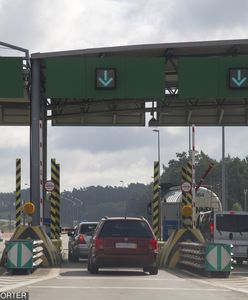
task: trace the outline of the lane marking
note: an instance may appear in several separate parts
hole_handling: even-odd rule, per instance
[[[141,278],[123,277],[121,276],[117,277],[113,277],[91,276],[86,277],[84,276],[59,276],[55,278],[59,280],[81,280],[81,281],[85,279],[86,280],[91,280],[94,278],[95,281],[96,279],[103,280],[112,280],[110,281],[117,280],[127,280],[144,281],[144,280],[147,281],[187,281],[186,279],[182,279],[176,278],[177,279],[169,278],[150,278],[147,276],[146,278],[145,276]]]
[[[42,281],[54,278],[58,275],[59,271],[59,269],[50,269],[50,272],[47,274],[38,278],[37,278],[32,279],[31,277],[29,281],[29,279],[23,282],[19,282],[14,284],[9,283],[11,284],[4,286],[0,288],[0,292],[3,292],[19,288],[26,286],[28,286],[31,284],[33,284]],[[23,280],[23,278],[19,278],[22,280]]]
[[[105,286],[56,286],[42,285],[40,286],[30,286],[27,288],[36,289],[85,289],[112,289],[122,289],[127,290],[125,289],[132,290],[161,290],[180,291],[197,291],[216,292],[230,292],[230,290],[226,288],[221,288],[223,289],[217,288],[182,288],[174,287],[176,288],[168,287],[132,287],[124,286],[126,287],[120,286],[121,287]]]
[[[244,293],[248,294],[248,289],[245,289],[233,287],[226,284],[216,283],[209,281],[205,281],[201,279],[189,279],[189,280],[197,283],[197,282],[199,283],[200,282],[206,285],[210,285],[215,287],[226,288],[233,291]]]

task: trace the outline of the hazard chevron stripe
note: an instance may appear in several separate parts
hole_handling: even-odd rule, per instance
[[[155,161],[154,164],[154,175],[153,192],[152,211],[152,224],[153,230],[157,238],[159,237],[159,215],[160,217],[159,208],[160,198],[159,181],[160,179],[159,162]]]
[[[16,204],[15,202],[16,210],[16,215],[15,219],[16,223],[16,227],[20,226],[21,224],[21,159],[17,158],[19,159],[16,159]]]

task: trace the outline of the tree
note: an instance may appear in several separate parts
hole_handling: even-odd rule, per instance
[[[235,202],[235,204],[234,202],[231,208],[231,210],[236,211],[242,211],[243,210],[241,204],[239,202]]]

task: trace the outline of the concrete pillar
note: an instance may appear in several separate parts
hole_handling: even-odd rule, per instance
[[[40,155],[39,150],[40,152],[39,137],[39,121],[41,117],[41,104],[40,81],[40,67],[39,60],[35,59],[32,62],[32,79],[31,102],[31,128],[30,151],[30,192],[31,200],[35,205],[36,209],[34,214],[32,218],[32,225],[40,225]]]

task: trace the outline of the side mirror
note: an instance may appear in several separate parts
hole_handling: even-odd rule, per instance
[[[67,235],[70,237],[73,237],[74,235],[74,231],[69,231]]]

